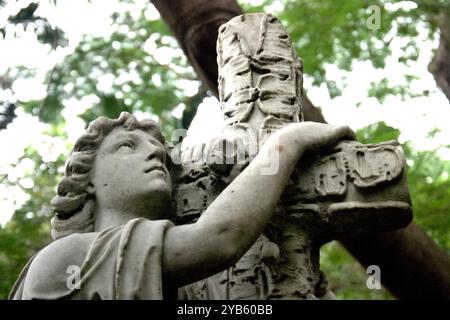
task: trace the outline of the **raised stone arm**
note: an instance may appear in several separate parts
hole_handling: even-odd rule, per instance
[[[270,137],[250,164],[212,203],[201,216],[196,223],[174,227],[169,229],[166,234],[163,257],[163,282],[171,287],[175,287],[196,281],[227,268],[236,262],[249,248],[259,236],[267,224],[296,165],[304,153],[315,153],[319,150],[334,145],[338,141],[344,139],[352,139],[355,134],[347,127],[340,127],[310,122],[290,124]],[[273,173],[264,175],[264,168],[273,164],[277,166]]]

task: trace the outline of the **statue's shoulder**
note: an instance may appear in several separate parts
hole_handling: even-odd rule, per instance
[[[30,298],[43,299],[55,299],[66,296],[70,291],[67,285],[67,281],[76,269],[80,270],[87,253],[92,243],[99,234],[96,232],[88,233],[72,234],[54,241],[45,247],[36,255],[31,263],[27,272],[24,284],[24,299]]]

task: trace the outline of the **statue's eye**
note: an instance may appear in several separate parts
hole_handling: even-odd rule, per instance
[[[132,142],[128,141],[124,141],[117,145],[116,150],[116,151],[127,152],[134,149],[134,144]]]

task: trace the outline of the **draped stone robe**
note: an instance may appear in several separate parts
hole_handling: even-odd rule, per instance
[[[177,293],[170,291],[163,292],[162,273],[162,256],[164,245],[164,235],[166,230],[174,224],[167,220],[152,221],[141,218],[131,220],[124,225],[109,228],[101,232],[72,234],[63,238],[56,240],[33,257],[23,270],[10,295],[10,299],[131,299],[162,299]],[[72,286],[68,280],[71,275],[68,271],[71,266],[79,266],[81,271],[79,285]]]

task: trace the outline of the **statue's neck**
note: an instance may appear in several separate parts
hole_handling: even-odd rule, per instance
[[[120,210],[112,209],[107,209],[97,208],[95,215],[95,231],[102,231],[108,228],[119,226],[125,224],[132,219],[142,217],[142,216],[132,212]]]

